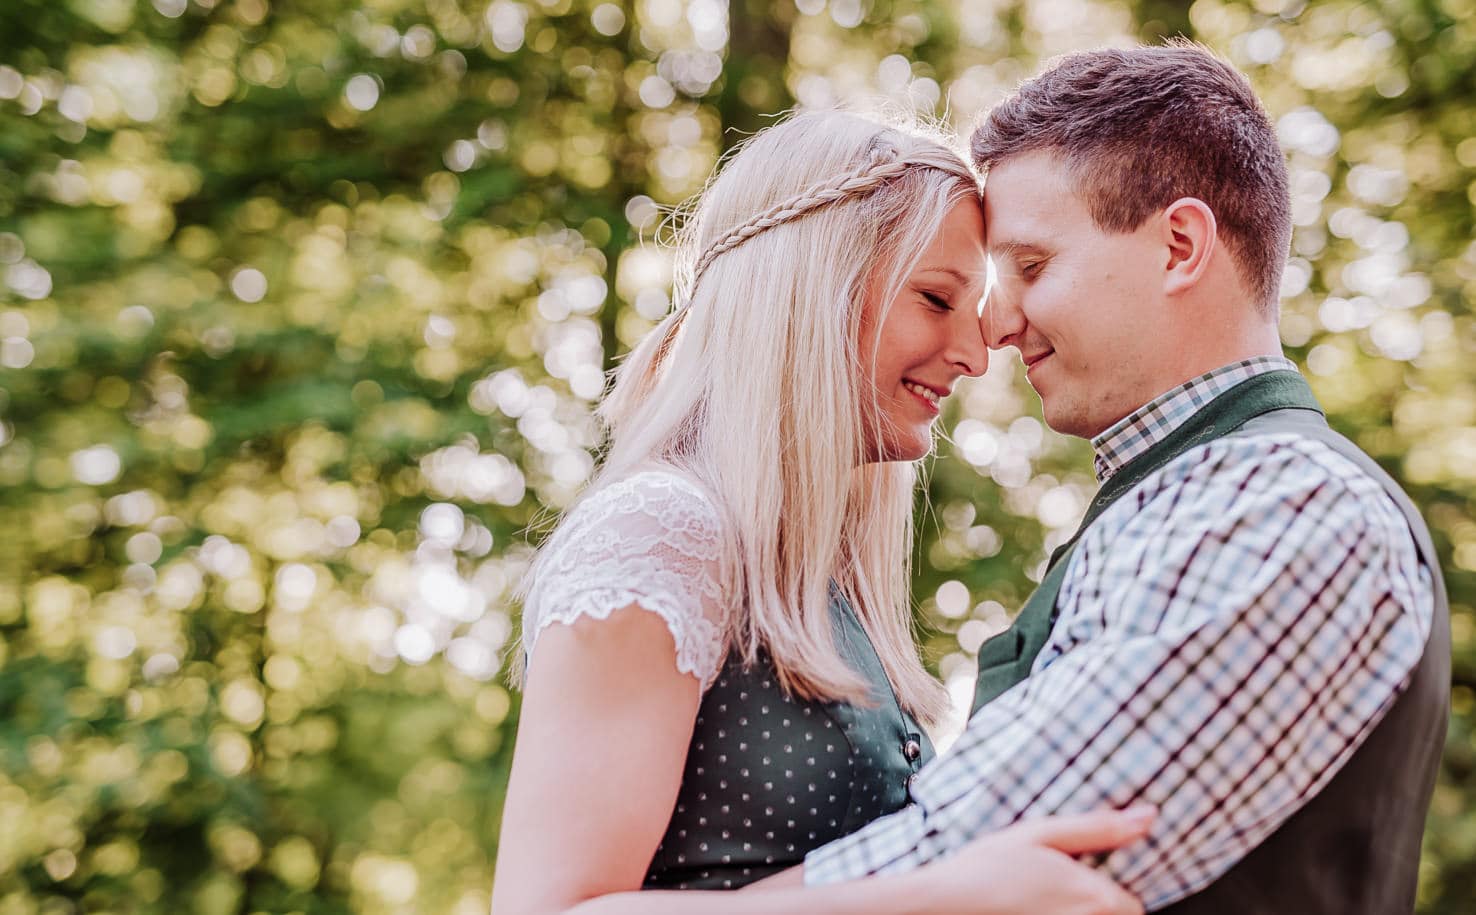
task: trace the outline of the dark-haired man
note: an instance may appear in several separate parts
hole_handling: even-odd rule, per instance
[[[1150,801],[1162,810],[1148,841],[1109,855],[1103,867],[1151,908],[1188,913],[1391,913],[1412,911],[1421,834],[1445,733],[1449,683],[1448,609],[1429,534],[1403,493],[1371,460],[1329,429],[1306,383],[1281,353],[1277,329],[1278,286],[1290,235],[1286,169],[1270,121],[1241,74],[1197,45],[1073,54],[1027,84],[988,116],[971,139],[976,164],[986,172],[986,232],[1003,279],[983,318],[992,347],[1017,347],[1052,428],[1093,441],[1101,488],[1076,536],[1054,554],[1047,574],[1010,629],[983,645],[974,713],[959,743],[918,775],[909,808],[808,856],[804,879],[813,884],[909,869],[947,854],[976,835],[1039,814]]]

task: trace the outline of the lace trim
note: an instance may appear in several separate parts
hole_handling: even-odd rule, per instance
[[[575,509],[555,537],[525,608],[525,643],[530,660],[537,637],[549,624],[573,622],[584,616],[606,620],[615,610],[635,604],[662,617],[675,642],[677,670],[698,678],[705,691],[715,679],[724,659],[721,620],[727,611],[728,595],[721,579],[722,542],[719,516],[703,489],[684,477],[666,470],[645,471],[611,484]]]
[[[720,670],[722,659],[721,631],[714,624],[671,601],[628,589],[606,588],[579,594],[572,603],[540,617],[531,636],[526,638],[530,655],[539,633],[553,624],[571,624],[583,617],[604,620],[617,610],[633,604],[662,618],[675,643],[677,670],[699,679],[704,691],[711,686]]]

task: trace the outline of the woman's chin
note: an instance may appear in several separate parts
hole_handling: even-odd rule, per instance
[[[921,435],[903,440],[888,441],[881,449],[870,449],[868,463],[899,462],[911,462],[920,460],[928,456],[933,451],[933,443],[930,425],[928,429],[921,430]]]

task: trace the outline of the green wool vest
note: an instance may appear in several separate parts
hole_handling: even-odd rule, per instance
[[[1321,411],[1305,381],[1295,372],[1275,371],[1256,376],[1223,393],[1176,430],[1124,466],[1100,488],[1073,537],[1053,552],[1043,581],[1027,601],[1010,628],[982,644],[978,656],[979,668],[973,712],[1027,677],[1056,620],[1055,604],[1076,544],[1089,525],[1123,495],[1176,458],[1200,444],[1232,433],[1254,417],[1284,409]]]
[[[1395,704],[1332,780],[1258,847],[1213,884],[1161,911],[1175,915],[1282,913],[1289,915],[1388,915],[1413,911],[1422,831],[1444,743],[1449,710],[1451,660],[1448,601],[1433,544],[1416,508],[1393,480],[1352,443],[1329,428],[1305,380],[1295,372],[1275,371],[1254,377],[1221,394],[1179,428],[1119,470],[1100,490],[1073,537],[1053,553],[1044,578],[1009,629],[981,645],[974,712],[1027,677],[1056,620],[1056,601],[1074,548],[1085,529],[1110,506],[1150,475],[1198,445],[1230,434],[1286,433],[1318,440],[1352,461],[1383,486],[1405,516],[1434,591],[1434,615],[1425,653]]]

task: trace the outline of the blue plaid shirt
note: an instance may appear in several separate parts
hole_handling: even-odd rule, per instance
[[[1224,438],[1196,447],[1149,477],[1100,516],[1078,542],[1057,601],[1058,619],[1028,678],[977,712],[952,748],[921,771],[912,788],[913,805],[806,856],[805,883],[821,884],[916,868],[1022,818],[1147,801],[1161,813],[1148,839],[1108,855],[1103,870],[1154,909],[1192,894],[1225,873],[1327,783],[1383,717],[1422,655],[1433,617],[1433,590],[1403,516],[1378,483],[1324,444],[1294,436],[1267,434]],[[1262,372],[1293,367],[1285,359],[1259,358],[1221,368],[1158,397],[1095,439],[1098,475],[1104,479],[1177,427],[1217,394]]]

